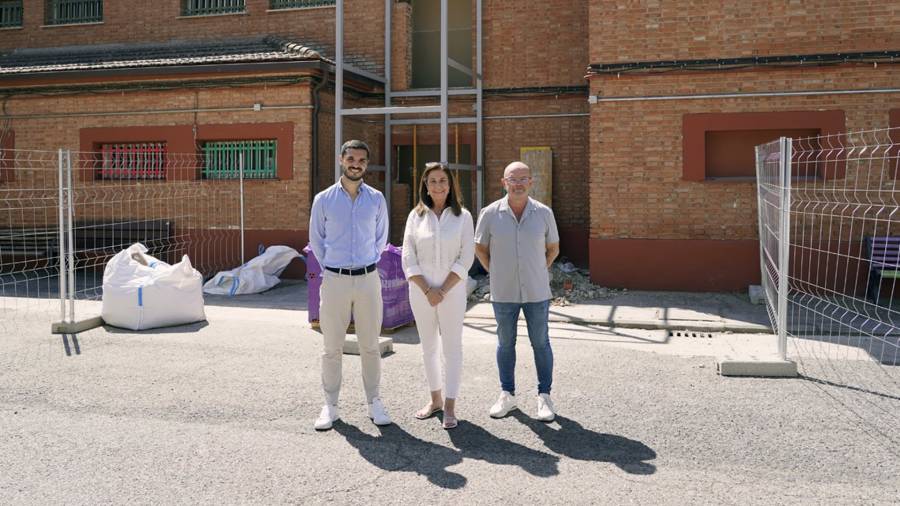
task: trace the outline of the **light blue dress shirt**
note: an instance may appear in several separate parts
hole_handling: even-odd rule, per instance
[[[315,196],[310,214],[309,237],[310,245],[320,265],[335,268],[360,268],[377,263],[387,243],[388,235],[388,218],[385,198],[382,193],[364,183],[360,185],[356,200],[352,199],[339,181]]]

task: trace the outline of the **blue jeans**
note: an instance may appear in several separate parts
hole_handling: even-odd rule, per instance
[[[553,361],[553,355],[549,340],[549,330],[548,325],[550,300],[540,302],[528,303],[510,303],[496,302],[492,303],[497,323],[498,345],[496,354],[502,391],[503,390],[515,395],[515,378],[517,325],[520,309],[524,312],[530,341],[533,351],[538,380],[538,394],[550,393],[552,381]]]

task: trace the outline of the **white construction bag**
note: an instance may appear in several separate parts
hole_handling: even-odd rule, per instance
[[[279,276],[291,261],[301,255],[296,250],[287,246],[276,245],[268,247],[263,253],[238,268],[228,271],[219,272],[204,285],[203,291],[210,294],[229,295],[260,293],[273,287],[280,282]]]
[[[138,242],[117,254],[107,263],[104,273],[101,317],[107,325],[137,330],[185,324],[205,320],[201,273],[193,268],[186,254],[178,264],[170,265],[146,254],[147,248]]]

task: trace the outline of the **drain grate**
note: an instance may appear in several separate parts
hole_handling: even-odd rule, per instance
[[[702,338],[704,339],[713,337],[713,334],[709,332],[698,331],[682,330],[668,330],[669,337],[679,337],[698,338]]]

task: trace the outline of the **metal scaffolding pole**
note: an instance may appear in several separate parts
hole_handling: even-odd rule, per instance
[[[448,163],[448,144],[447,140],[448,134],[448,32],[448,9],[447,0],[441,0],[440,9],[440,83],[441,90],[440,103],[440,115],[441,120],[440,127],[440,161],[444,163]]]
[[[384,119],[385,198],[390,203],[392,174],[392,125],[409,125],[433,123],[440,123],[440,160],[445,163],[449,161],[448,151],[449,123],[475,123],[477,131],[476,150],[476,212],[481,209],[483,201],[483,98],[482,67],[482,0],[476,0],[476,68],[474,72],[463,64],[450,59],[448,53],[448,0],[440,0],[440,90],[411,90],[396,92],[392,91],[391,72],[391,58],[392,12],[394,0],[385,0],[384,106],[343,109],[344,73],[345,68],[354,69],[344,64],[344,0],[335,0],[335,118],[334,133],[335,181],[340,180],[341,172],[339,160],[343,138],[342,121],[344,116],[355,115],[382,115]],[[476,116],[472,118],[449,118],[449,95],[473,95],[476,99]],[[449,90],[449,69],[451,65],[457,69],[473,75],[475,79],[475,89],[461,89]],[[397,106],[392,103],[393,97],[424,97],[439,96],[441,105]],[[392,119],[392,115],[405,114],[428,114],[439,113],[439,118],[432,119],[424,118],[401,120]]]
[[[391,106],[391,65],[392,47],[391,43],[392,33],[392,8],[393,0],[385,0],[385,32],[384,39],[385,43],[384,72],[385,81],[384,88],[385,99],[384,106],[388,110]],[[389,210],[392,209],[391,198],[392,175],[391,168],[392,142],[391,121],[391,117],[390,113],[386,113],[384,117],[384,133],[385,137],[383,154],[385,170],[385,198]]]
[[[335,182],[339,181],[341,174],[341,167],[339,162],[341,143],[342,145],[343,93],[343,58],[344,54],[343,39],[344,34],[343,29],[343,11],[344,4],[343,0],[336,0],[336,10],[335,63],[335,92],[334,145],[334,162]]]
[[[482,70],[482,0],[476,0],[476,69],[475,74],[476,86],[476,195],[475,209],[476,217],[480,212],[484,198],[483,192],[484,166],[483,131],[483,93]]]

